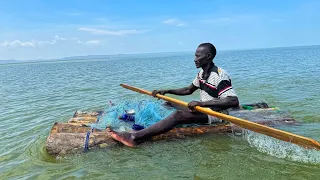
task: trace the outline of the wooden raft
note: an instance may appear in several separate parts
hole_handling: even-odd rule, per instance
[[[85,125],[92,123],[96,123],[97,119],[101,112],[76,112],[73,117],[66,123],[60,123],[56,122],[53,126],[48,137],[47,138],[45,147],[49,155],[58,156],[62,156],[67,154],[71,154],[85,151],[85,145],[87,133],[90,132],[89,139],[88,137],[87,144],[89,149],[110,148],[114,146],[120,144],[112,139],[109,133],[105,130],[99,130],[95,129],[91,132],[92,128]],[[216,125],[208,125],[189,127],[185,127],[175,128],[164,134],[152,137],[147,141],[155,141],[166,140],[179,139],[194,136],[206,134],[222,134],[234,132],[242,128],[233,125],[222,124]],[[294,119],[280,119],[276,121],[281,123],[290,124],[295,123]],[[266,125],[273,125],[274,121],[272,123],[264,121],[258,122]]]

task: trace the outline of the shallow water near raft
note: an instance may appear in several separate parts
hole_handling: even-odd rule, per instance
[[[94,150],[84,153],[58,158],[48,156],[44,147],[46,138],[54,122],[66,122],[76,110],[95,110],[104,109],[110,100],[116,103],[126,99],[144,99],[148,97],[121,88],[119,84],[124,83],[150,90],[156,89],[184,87],[191,83],[197,72],[193,62],[193,52],[185,53],[170,53],[118,56],[113,56],[106,60],[87,59],[74,61],[14,64],[0,65],[0,146],[0,179],[145,179],[300,179],[317,179],[320,175],[320,151],[306,150],[294,145],[248,131],[245,136],[221,135],[210,135],[166,142],[145,143],[136,148],[128,148],[120,145],[112,149]],[[310,47],[278,48],[274,49],[220,52],[214,61],[231,75],[233,84],[242,104],[264,101],[270,105],[277,107],[303,124],[296,126],[279,126],[278,128],[316,139],[320,142],[320,115],[318,110],[320,89],[320,47],[315,45]],[[199,98],[198,91],[194,95],[182,97],[172,96],[185,101]]]

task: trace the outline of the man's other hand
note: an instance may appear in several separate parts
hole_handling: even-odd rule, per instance
[[[188,108],[192,110],[192,111],[196,110],[194,108],[197,106],[203,106],[203,103],[199,101],[192,101],[188,103]]]
[[[168,93],[167,90],[153,90],[152,92],[152,96],[155,97],[156,97],[156,94],[166,95],[164,94]]]

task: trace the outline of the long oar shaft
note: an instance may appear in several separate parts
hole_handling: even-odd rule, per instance
[[[196,106],[195,109],[196,110],[203,113],[228,121],[234,124],[249,130],[270,136],[278,139],[296,144],[302,146],[309,148],[314,148],[320,150],[320,143],[310,138],[305,137],[291,133],[266,126],[246,120],[221,113],[212,110],[207,108],[199,107],[201,106]],[[156,97],[188,108],[188,104],[189,103],[166,96],[158,94],[157,93]],[[124,84],[119,84],[123,87],[130,90],[144,94],[146,94],[152,96],[152,93],[149,91],[135,87]]]

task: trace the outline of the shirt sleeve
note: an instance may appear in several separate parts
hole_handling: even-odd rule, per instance
[[[199,77],[199,73],[195,76],[197,77],[193,80],[192,84],[197,87],[198,87],[199,89],[200,85],[199,79],[200,81]]]
[[[230,76],[225,72],[224,73],[220,82],[217,89],[218,91],[218,97],[220,98],[224,98],[228,96],[237,96],[237,95],[234,89],[233,89]]]

